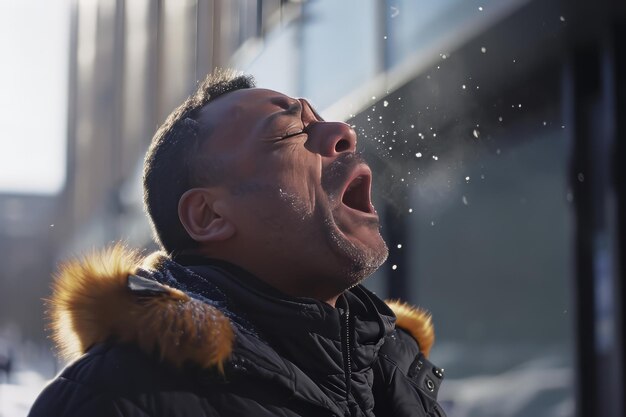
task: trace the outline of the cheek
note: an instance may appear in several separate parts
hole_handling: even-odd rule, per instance
[[[299,211],[306,211],[310,216],[314,211],[321,195],[321,175],[320,162],[309,155],[305,154],[292,159],[288,165],[284,167],[283,176],[285,183],[285,187],[291,195],[291,203],[297,200]]]

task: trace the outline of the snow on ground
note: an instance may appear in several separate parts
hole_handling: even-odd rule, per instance
[[[11,377],[10,382],[6,382],[0,383],[0,417],[22,417],[26,416],[30,408],[38,395],[47,383],[47,381],[43,376],[36,372],[31,370],[16,371]]]
[[[569,417],[574,415],[572,390],[573,377],[572,370],[549,358],[533,359],[519,366],[496,375],[482,375],[444,381],[438,397],[449,417]]]

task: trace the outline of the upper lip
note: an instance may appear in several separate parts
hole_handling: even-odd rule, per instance
[[[375,210],[371,202],[372,170],[364,163],[359,163],[350,173],[341,191],[341,202],[346,206],[354,210],[370,214],[375,214]],[[348,194],[349,190],[351,194]]]

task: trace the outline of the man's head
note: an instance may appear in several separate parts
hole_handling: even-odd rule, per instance
[[[386,258],[387,249],[378,231],[378,218],[370,200],[371,172],[356,150],[356,134],[346,123],[323,121],[306,100],[291,98],[274,91],[254,88],[235,88],[207,102],[188,116],[175,116],[186,133],[169,136],[186,150],[164,164],[169,165],[170,175],[180,168],[192,172],[185,184],[169,179],[166,186],[173,186],[177,191],[162,189],[160,181],[149,181],[152,170],[161,163],[153,145],[147,159],[145,181],[147,206],[161,243],[169,251],[194,252],[238,264],[287,294],[330,300],[377,269]],[[155,219],[155,200],[149,197],[155,193],[178,195],[177,217],[169,213],[169,218]],[[172,228],[171,222],[184,230],[186,236],[179,230],[173,244],[159,229]],[[157,140],[167,141],[169,135],[157,133]],[[201,89],[212,83],[209,77]]]
[[[238,74],[227,70],[217,70],[201,83],[195,93],[188,98],[170,114],[154,135],[145,159],[143,176],[144,194],[144,204],[150,218],[155,237],[160,246],[170,254],[198,247],[197,242],[190,238],[178,218],[178,206],[180,198],[184,192],[191,188],[217,182],[223,173],[220,164],[209,155],[198,155],[198,150],[206,138],[211,134],[213,126],[199,122],[198,118],[203,107],[222,95],[240,89],[254,88],[255,84],[252,77]]]

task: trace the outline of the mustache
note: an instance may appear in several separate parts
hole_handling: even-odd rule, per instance
[[[328,166],[322,174],[321,183],[322,189],[330,196],[336,196],[340,191],[351,173],[357,165],[367,163],[360,152],[354,152],[350,153],[343,153],[332,162]]]

